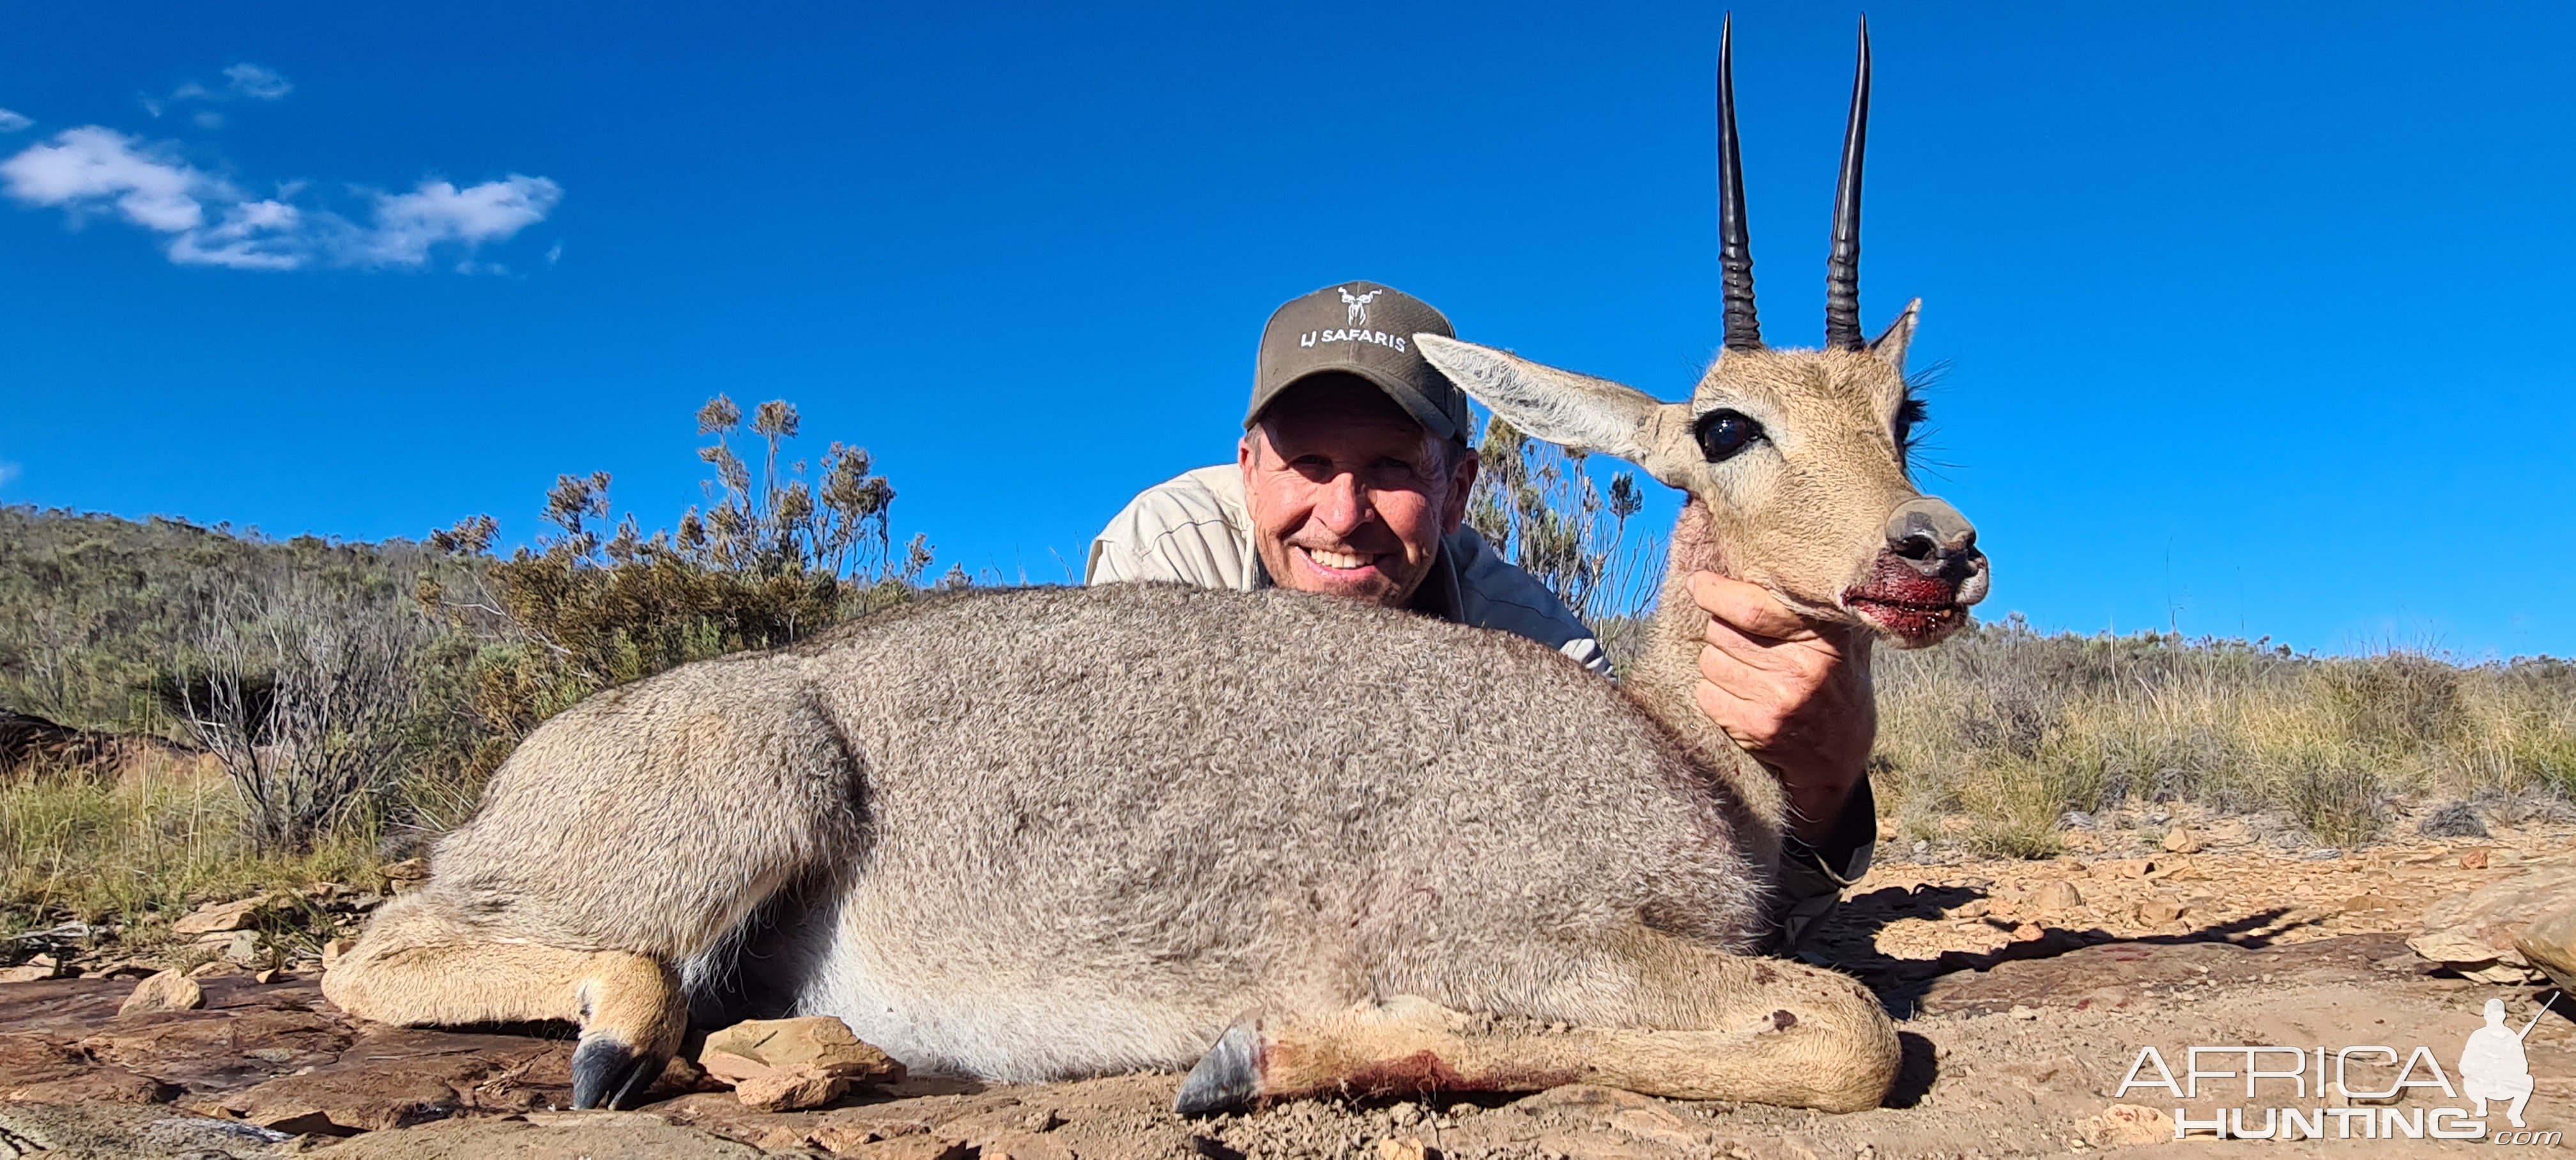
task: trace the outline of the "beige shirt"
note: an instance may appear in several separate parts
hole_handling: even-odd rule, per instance
[[[1236,464],[1195,469],[1137,495],[1093,541],[1086,565],[1085,584],[1135,580],[1162,580],[1248,592],[1271,584],[1254,545],[1241,470]],[[1499,556],[1476,531],[1464,527],[1442,539],[1441,559],[1426,583],[1425,603],[1458,623],[1514,633],[1558,650],[1607,677],[1611,664],[1594,634],[1538,580]]]

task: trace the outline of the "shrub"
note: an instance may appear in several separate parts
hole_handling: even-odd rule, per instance
[[[1615,472],[1606,495],[1586,471],[1587,457],[1524,435],[1498,416],[1487,421],[1478,448],[1481,469],[1470,497],[1467,521],[1498,553],[1538,578],[1580,619],[1604,633],[1605,646],[1652,601],[1660,578],[1659,551],[1654,536],[1627,539],[1627,523],[1644,505],[1633,473]]]
[[[2043,819],[2135,801],[2191,801],[2226,811],[2279,813],[2325,844],[2356,847],[2376,837],[2401,800],[2479,794],[2569,796],[2576,791],[2576,666],[2543,659],[2458,667],[2414,652],[2352,658],[2316,658],[2258,641],[2198,640],[2153,633],[2127,638],[2040,635],[2017,618],[1965,631],[1937,649],[1880,653],[1875,668],[1882,720],[1876,767],[1883,808],[1910,835],[1933,838],[1941,815],[1965,813],[1972,818],[1971,844],[1999,851],[2046,851],[2035,836]]]
[[[287,572],[254,587],[211,594],[176,684],[186,726],[199,746],[217,757],[242,799],[248,838],[259,850],[308,851],[339,823],[381,806],[384,794],[400,782],[402,752],[418,703],[417,660],[433,628],[419,612],[390,600],[326,591],[309,577]]]
[[[706,511],[691,507],[669,528],[646,534],[631,513],[608,529],[610,475],[561,476],[543,508],[551,533],[501,559],[489,555],[498,524],[482,515],[431,535],[432,546],[478,564],[465,584],[432,581],[420,587],[420,600],[456,625],[462,642],[446,654],[467,673],[473,754],[465,761],[467,786],[420,793],[435,814],[452,820],[471,804],[470,784],[494,767],[529,729],[598,690],[722,653],[782,646],[914,595],[932,554],[924,536],[896,548],[890,530],[895,491],[860,448],[832,442],[809,477],[805,462],[786,460],[786,444],[798,434],[800,415],[785,401],[764,402],[748,417],[729,399],[719,395],[698,412],[699,433],[716,437],[698,456],[714,469]],[[760,445],[758,468],[734,451],[733,441],[747,434]]]

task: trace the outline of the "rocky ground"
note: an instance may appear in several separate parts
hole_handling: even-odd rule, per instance
[[[2050,861],[1992,861],[1926,849],[1893,850],[1807,954],[1868,980],[1902,1022],[1908,1068],[1885,1108],[1847,1116],[1660,1100],[1580,1085],[1529,1096],[1294,1103],[1243,1115],[1184,1121],[1166,1110],[1179,1077],[1159,1073],[1021,1088],[924,1078],[859,1090],[818,1111],[759,1112],[691,1067],[675,1067],[639,1112],[567,1113],[569,1041],[560,1027],[421,1032],[354,1023],[323,1002],[311,964],[256,976],[239,964],[240,930],[204,930],[190,1007],[180,972],[160,980],[168,1010],[124,1009],[159,962],[70,961],[23,964],[17,974],[87,974],[0,984],[0,1157],[530,1156],[1197,1157],[1960,1157],[2130,1151],[2205,1153],[2209,1135],[2173,1142],[2172,1111],[2197,1120],[2238,1105],[2260,1131],[2265,1108],[2349,1108],[2349,1098],[2289,1094],[2292,1080],[2269,1080],[2255,1101],[2218,1079],[2194,1101],[2154,1089],[2113,1095],[2142,1048],[2153,1046],[2181,1073],[2190,1045],[2424,1046],[2451,1071],[2486,999],[2504,999],[2513,1029],[2540,1015],[2524,1042],[2536,1090],[2524,1117],[2533,1130],[2576,1132],[2576,1004],[2541,1010],[2552,989],[2515,959],[2432,962],[2407,941],[2459,959],[2527,904],[2576,904],[2576,824],[2530,816],[2481,836],[2416,837],[2351,854],[2300,848],[2254,820],[2172,816],[2070,820],[2070,855]],[[2331,1139],[2258,1145],[2292,1155],[2408,1155],[2474,1146],[2456,1141]],[[2423,1087],[2394,1102],[2396,1112],[2468,1103]]]

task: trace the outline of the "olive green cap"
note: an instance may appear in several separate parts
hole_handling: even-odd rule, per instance
[[[1297,381],[1322,373],[1352,373],[1374,383],[1437,439],[1465,439],[1473,426],[1465,394],[1423,358],[1411,336],[1426,332],[1454,338],[1449,320],[1425,302],[1380,284],[1362,281],[1332,285],[1283,304],[1268,320],[1260,346],[1253,392],[1245,419],[1246,429],[1254,425],[1269,404]]]

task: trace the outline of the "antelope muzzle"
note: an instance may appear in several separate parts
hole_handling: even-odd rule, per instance
[[[1934,643],[1967,623],[1967,609],[1985,596],[1989,586],[1989,561],[1976,546],[1976,530],[1953,506],[1933,497],[1917,497],[1898,506],[1885,523],[1885,546],[1862,582],[1843,593],[1843,605],[1855,615],[1904,647]]]

